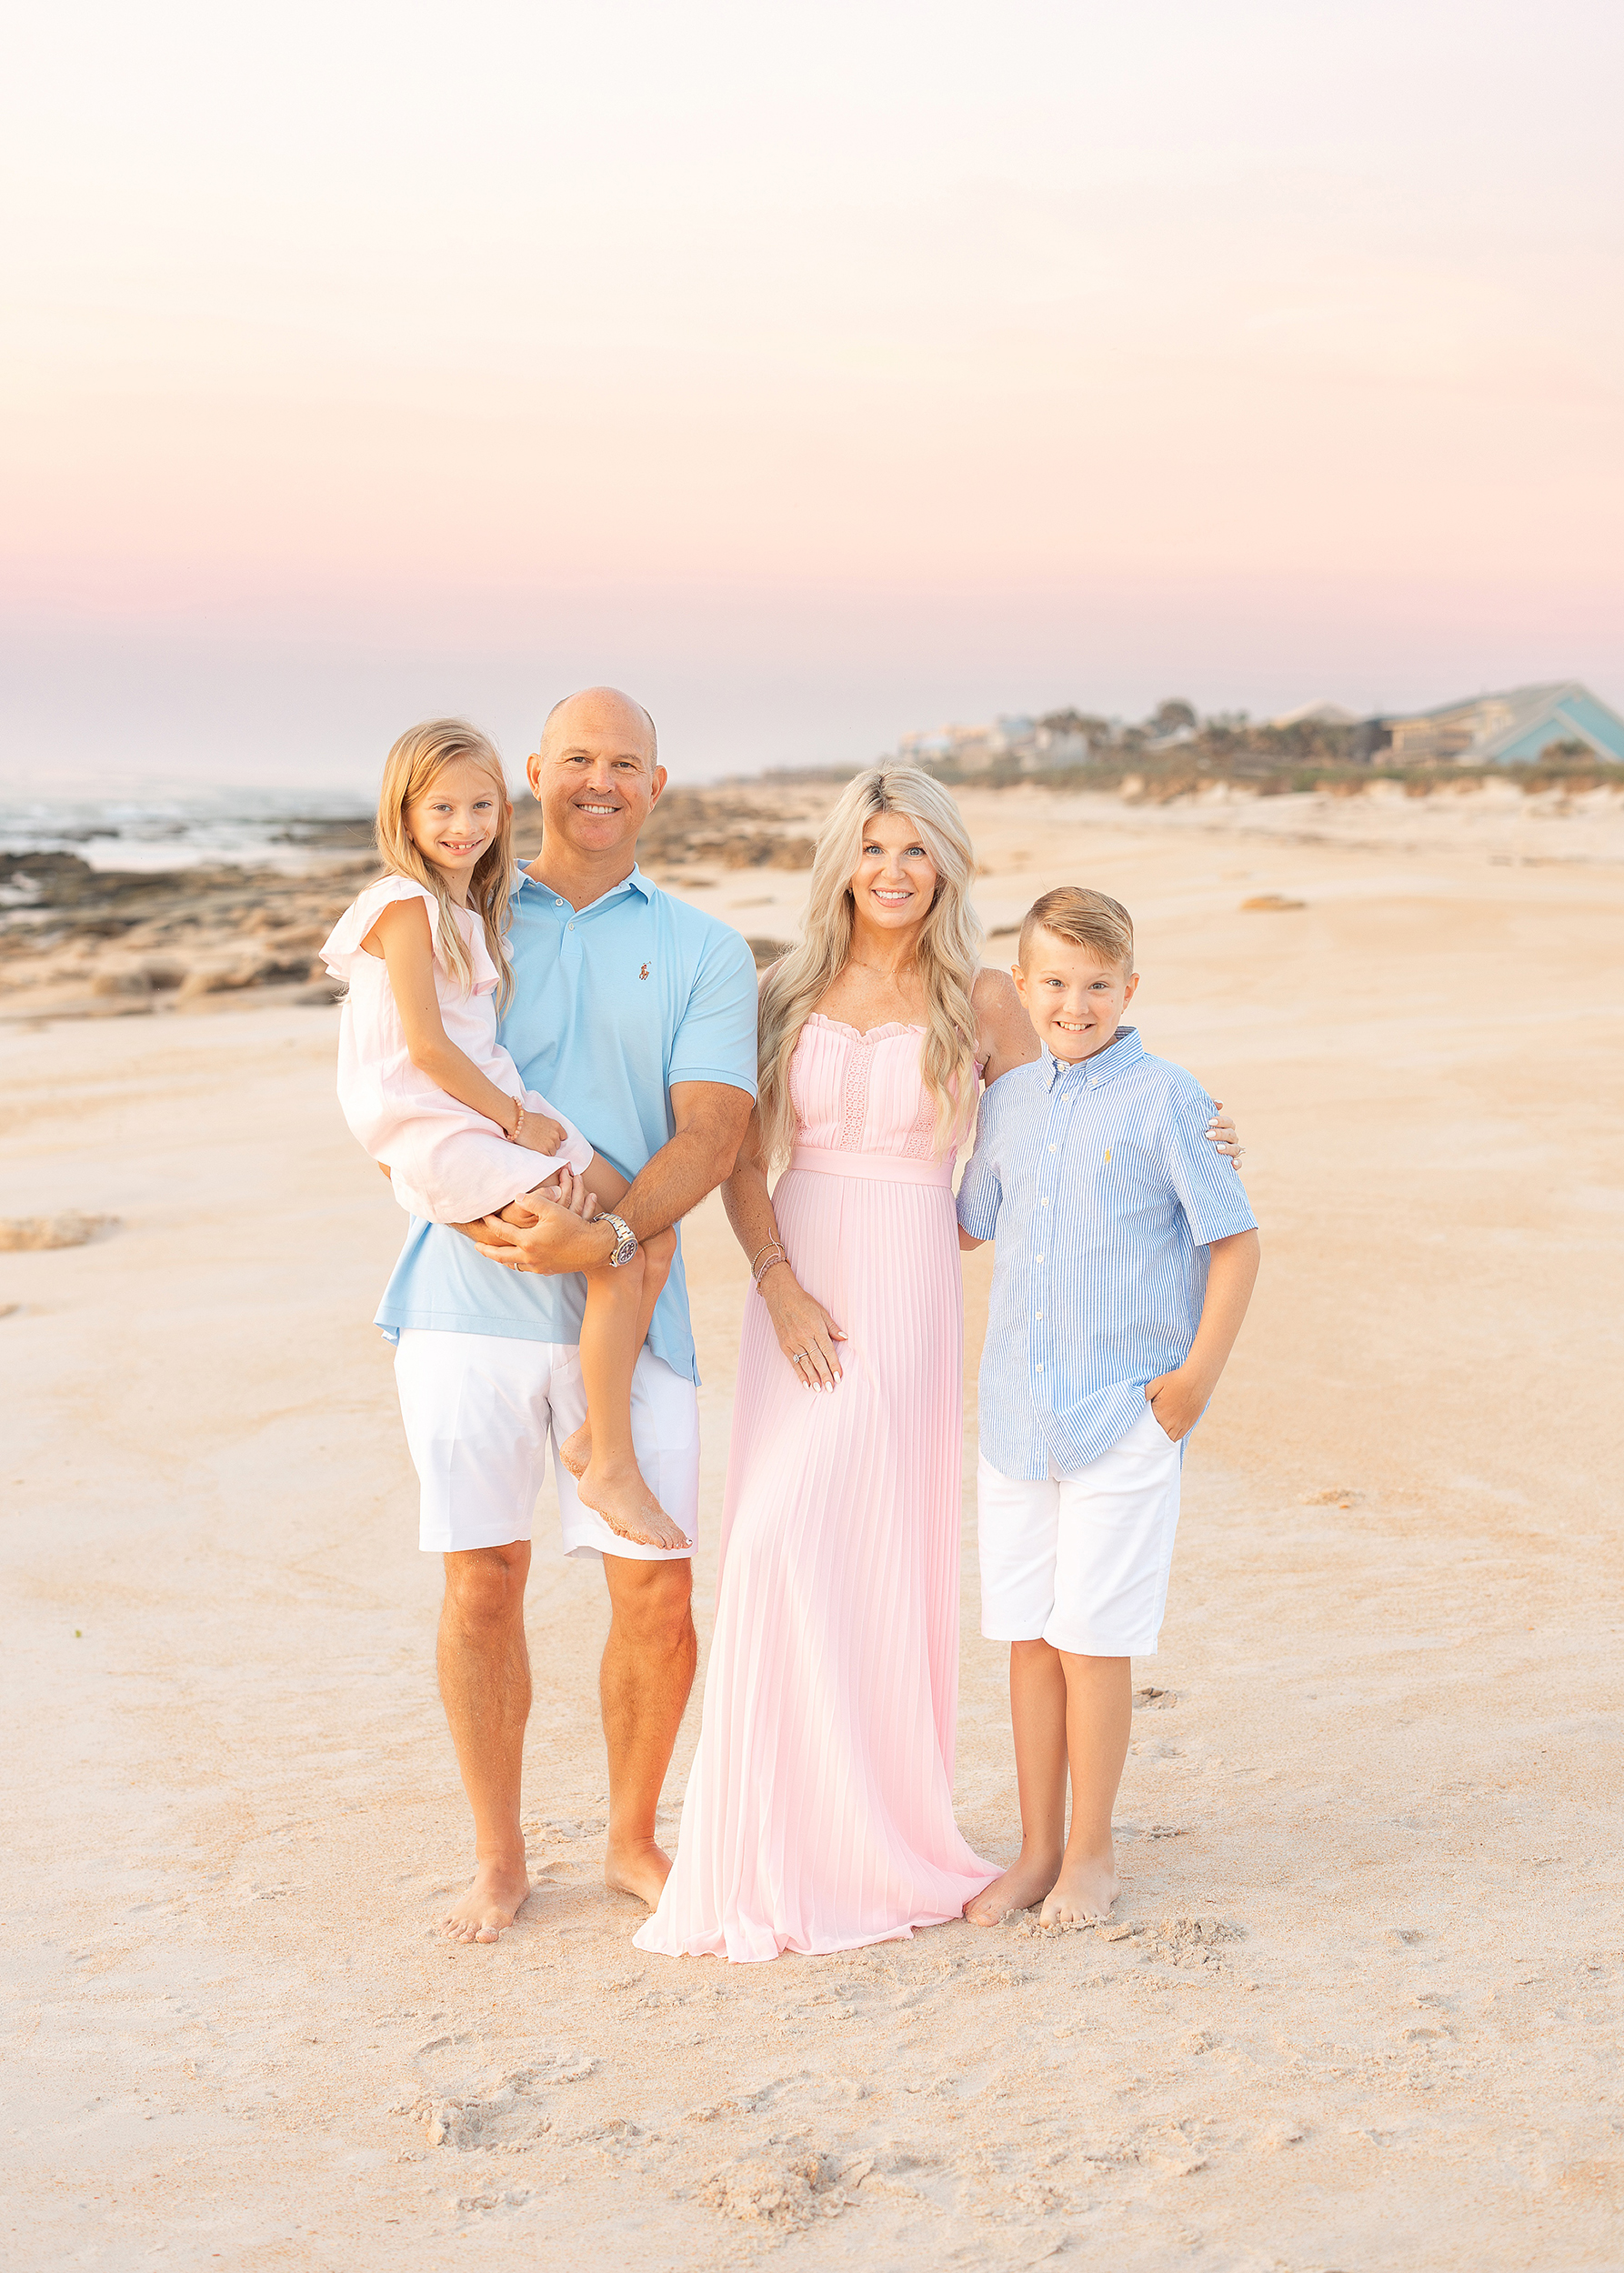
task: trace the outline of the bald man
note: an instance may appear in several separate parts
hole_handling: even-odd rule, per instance
[[[556,1449],[586,1415],[577,1356],[586,1267],[610,1259],[620,1237],[611,1226],[550,1209],[534,1230],[413,1223],[376,1318],[397,1345],[396,1371],[409,1445],[421,1486],[420,1546],[445,1556],[446,1590],[437,1641],[441,1691],[476,1827],[473,1885],[439,1919],[450,1939],[494,1943],[530,1892],[519,1817],[522,1747],[532,1688],[522,1614],[533,1515],[552,1441],[565,1555],[601,1558],[612,1615],[599,1679],[610,1792],[606,1883],[654,1905],[670,1865],[654,1837],[656,1809],[697,1663],[689,1549],[668,1551],[625,1541],[582,1503]],[[545,821],[542,855],[514,881],[510,937],[515,985],[500,1033],[526,1085],[552,1097],[633,1182],[617,1212],[639,1240],[675,1224],[729,1175],[755,1099],[757,982],[751,951],[732,929],[654,887],[635,865],[637,836],[667,783],[649,714],[617,690],[593,687],[556,705],[526,771]],[[697,1377],[680,1246],[633,1377],[633,1436],[641,1469],[664,1509],[697,1539]]]

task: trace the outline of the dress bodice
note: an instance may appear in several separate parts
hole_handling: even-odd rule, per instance
[[[807,1017],[790,1063],[789,1084],[797,1147],[925,1162],[932,1160],[937,1106],[920,1075],[921,1026],[892,1023],[866,1033],[815,1012]]]

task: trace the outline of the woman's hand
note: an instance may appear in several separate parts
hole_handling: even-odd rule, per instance
[[[1240,1145],[1236,1126],[1231,1118],[1224,1113],[1221,1100],[1215,1103],[1215,1115],[1204,1133],[1216,1148],[1232,1159],[1238,1170],[1245,1156],[1245,1148]]]
[[[764,1275],[759,1290],[767,1305],[782,1351],[806,1386],[818,1390],[832,1390],[843,1376],[835,1345],[848,1338],[823,1307],[799,1286],[787,1264],[778,1264]]]

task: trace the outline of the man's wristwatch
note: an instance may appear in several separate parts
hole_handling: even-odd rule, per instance
[[[617,1267],[627,1262],[637,1250],[637,1241],[636,1236],[622,1217],[612,1212],[605,1211],[599,1215],[598,1220],[610,1226],[616,1234],[617,1243],[609,1260],[611,1267]]]

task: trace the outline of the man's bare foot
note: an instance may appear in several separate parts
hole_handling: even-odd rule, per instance
[[[613,1533],[635,1543],[668,1549],[687,1549],[692,1543],[660,1507],[633,1462],[615,1470],[595,1459],[579,1477],[578,1494],[582,1503],[600,1515]]]
[[[478,1864],[468,1891],[446,1908],[436,1922],[446,1939],[465,1943],[494,1943],[512,1922],[531,1889],[524,1865],[507,1866],[489,1862]]]
[[[984,1927],[996,1927],[1010,1915],[1021,1911],[1044,1899],[1055,1883],[1059,1867],[1058,1857],[1029,1857],[1024,1850],[1014,1865],[965,1906],[964,1915],[970,1923]]]
[[[584,1477],[591,1462],[592,1447],[591,1426],[589,1418],[559,1444],[559,1458],[569,1473],[577,1479]]]
[[[605,1883],[610,1889],[624,1892],[642,1899],[651,1909],[657,1906],[672,1862],[651,1837],[644,1840],[611,1842],[605,1853]]]
[[[1103,1922],[1108,1917],[1119,1891],[1112,1851],[1108,1849],[1105,1855],[1063,1861],[1059,1874],[1042,1908],[1038,1923],[1044,1928]]]

